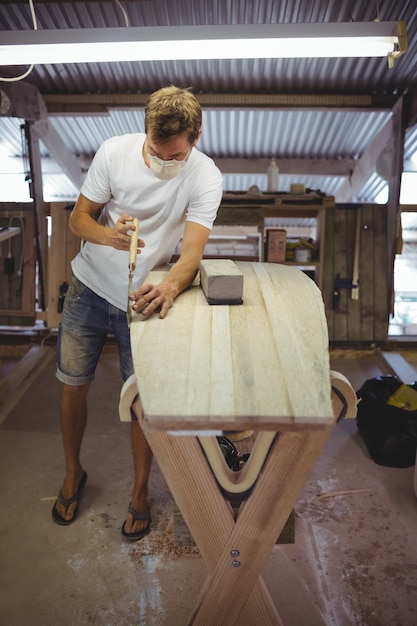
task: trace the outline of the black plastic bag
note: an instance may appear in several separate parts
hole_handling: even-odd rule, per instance
[[[359,432],[364,441],[372,459],[380,465],[405,468],[414,465],[416,460],[417,440],[417,410],[408,410],[387,404],[388,400],[397,392],[403,384],[396,376],[379,376],[372,379],[367,380],[357,392],[357,396],[360,400],[357,409],[357,424]],[[417,382],[406,386],[417,393]]]

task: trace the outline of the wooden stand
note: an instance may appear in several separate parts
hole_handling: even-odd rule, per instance
[[[200,287],[193,287],[180,295],[166,319],[133,317],[131,332],[134,367],[140,396],[133,405],[162,473],[206,563],[209,574],[190,618],[189,624],[225,626],[236,624],[271,626],[282,623],[260,573],[278,536],[282,530],[332,429],[335,419],[332,407],[327,332],[321,296],[317,286],[299,270],[275,264],[239,262],[238,266],[244,274],[243,306],[209,306]],[[253,452],[243,470],[232,473],[221,454],[205,444],[226,430],[243,430],[248,428],[259,431]],[[241,495],[242,503],[236,520],[231,507],[229,489]],[[157,278],[155,274],[148,277],[150,283]]]

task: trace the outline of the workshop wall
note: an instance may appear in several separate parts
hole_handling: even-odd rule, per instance
[[[391,246],[387,225],[386,206],[369,204],[328,206],[325,210],[325,226],[323,230],[322,273],[322,290],[328,324],[329,340],[334,343],[355,342],[369,343],[387,341],[390,310],[389,275],[388,250]],[[9,243],[6,238],[1,244],[0,291],[0,325],[30,325],[35,322],[36,280],[36,252],[34,242],[33,206],[29,204],[7,203],[0,206],[0,227],[7,228],[13,215],[22,218],[24,225],[24,233],[15,236],[10,243],[11,254],[14,259],[13,273],[6,258],[9,254]],[[71,272],[70,262],[80,248],[80,241],[70,233],[68,222],[71,207],[65,202],[50,204],[51,232],[46,268],[47,298],[47,325],[51,328],[58,327],[61,316],[62,301]],[[243,207],[239,198],[239,206],[223,206],[219,221],[223,224],[251,224],[262,231],[264,203],[254,198]],[[356,290],[352,290],[358,211],[360,207],[359,243],[357,247],[359,286]],[[20,272],[22,246],[24,240],[23,266]],[[21,226],[20,220],[14,219],[12,226]],[[357,291],[358,299],[351,298],[353,291]]]
[[[375,342],[387,340],[390,309],[390,300],[388,292],[388,254],[389,244],[388,239],[386,205],[359,204],[357,205],[338,205],[326,211],[324,273],[323,288],[323,297],[325,302],[330,342]],[[359,284],[356,289],[351,289],[354,272],[355,250],[358,257],[358,268]],[[359,236],[357,236],[357,220],[359,216]],[[357,300],[352,297],[356,290]]]

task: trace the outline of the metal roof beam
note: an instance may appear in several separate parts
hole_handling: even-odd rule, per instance
[[[398,97],[385,95],[351,94],[324,94],[320,95],[308,94],[263,94],[249,93],[235,94],[215,93],[207,94],[195,93],[204,110],[217,109],[262,109],[269,110],[273,109],[294,110],[352,110],[359,111],[382,110],[391,110]],[[49,114],[70,115],[95,114],[107,115],[109,108],[143,108],[149,97],[149,93],[124,94],[116,93],[104,94],[44,94],[44,98]]]
[[[366,183],[377,168],[377,161],[385,148],[392,137],[393,129],[393,122],[391,118],[380,132],[374,139],[358,160],[356,160],[354,166],[349,175],[337,192],[335,196],[337,202],[349,202],[355,195]]]
[[[39,120],[33,124],[33,131],[37,138],[44,143],[50,155],[58,164],[61,169],[71,181],[78,190],[84,181],[85,173],[81,167],[75,155],[71,153],[58,133],[48,120]]]
[[[31,130],[34,139],[42,141],[52,157],[59,165],[64,172],[77,188],[81,187],[85,175],[76,158],[70,151],[48,119],[47,107],[37,88],[30,84],[19,82],[18,83],[4,84],[0,90],[0,115],[21,118],[31,123]]]
[[[282,159],[276,158],[280,173],[284,174],[334,176],[348,176],[352,171],[355,162],[353,158],[333,159],[286,158]],[[270,159],[260,158],[213,158],[214,162],[223,174],[266,174],[267,169],[270,164]]]

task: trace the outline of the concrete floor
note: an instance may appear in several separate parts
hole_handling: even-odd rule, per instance
[[[67,528],[58,526],[51,521],[51,510],[64,473],[58,413],[60,386],[54,376],[54,364],[49,364],[0,427],[0,484],[1,488],[0,547],[0,626],[106,625],[185,626],[207,571],[196,547],[176,547],[167,527],[174,503],[156,464],[152,469],[150,503],[153,519],[153,532],[137,544],[126,545],[120,533],[130,495],[132,469],[128,425],[119,423],[117,408],[120,387],[117,357],[110,352],[102,357],[90,398],[90,417],[83,448],[83,461],[89,477],[77,522]],[[263,574],[285,626],[415,626],[417,599],[417,502],[413,489],[414,468],[402,469],[380,467],[371,460],[357,432],[354,419],[338,422],[297,504],[295,544],[275,546]],[[355,389],[372,376],[382,373],[379,362],[370,354],[338,352],[332,356],[332,367],[346,375]]]

